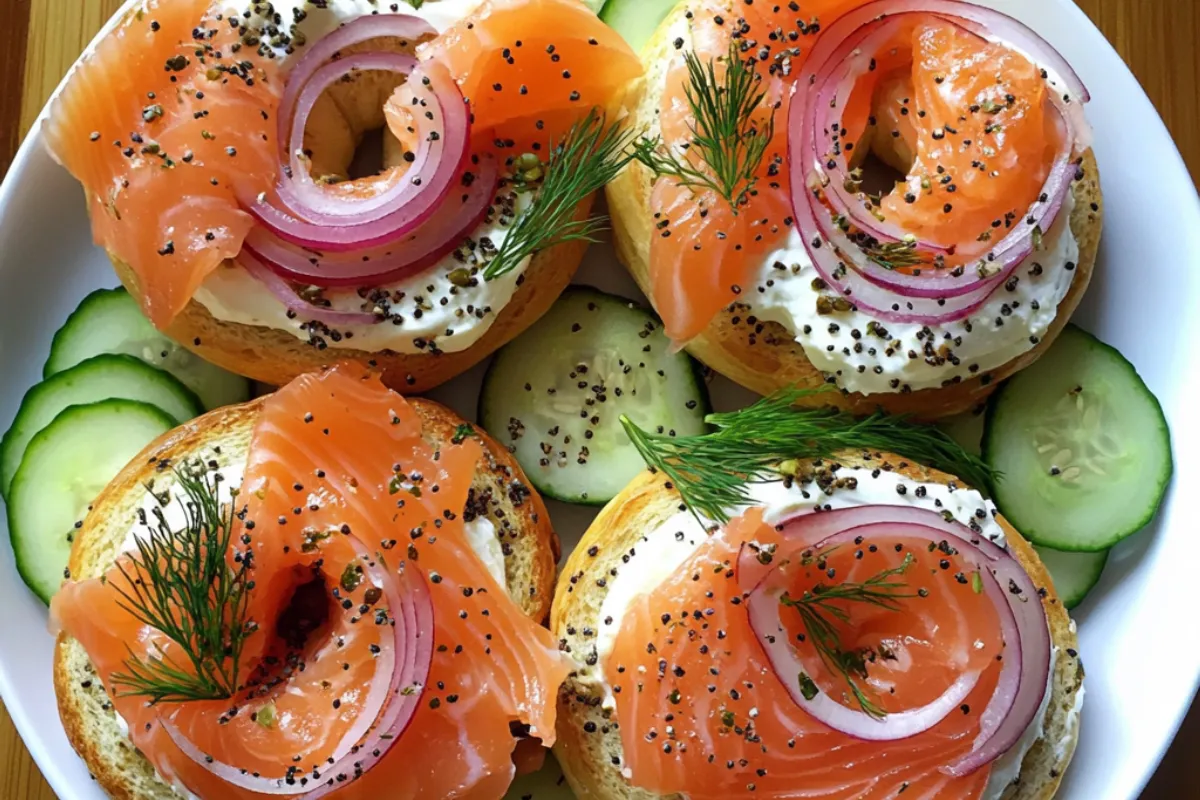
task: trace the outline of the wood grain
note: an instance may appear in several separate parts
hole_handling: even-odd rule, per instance
[[[1180,147],[1193,179],[1200,179],[1200,49],[1200,2],[1196,0],[1076,0],[1121,53],[1158,108]],[[0,91],[0,175],[6,170],[18,140],[29,129],[47,98],[76,57],[107,18],[121,5],[121,0],[0,0],[0,63],[8,87],[23,86],[19,101],[14,91]],[[1196,706],[1142,800],[1170,800],[1200,796],[1200,764],[1194,755],[1200,748],[1200,705]],[[0,798],[7,800],[53,800],[54,795],[40,775],[0,705]]]

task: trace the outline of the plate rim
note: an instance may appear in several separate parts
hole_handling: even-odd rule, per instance
[[[42,736],[30,710],[22,700],[20,690],[3,658],[0,658],[0,697],[17,732],[41,774],[57,795],[64,800],[73,800],[80,796],[66,774],[51,757],[49,737]],[[43,125],[52,104],[75,69],[118,22],[129,9],[144,0],[125,0],[118,10],[108,19],[75,60],[50,95],[24,137],[0,185],[0,220],[7,215],[10,204],[15,204],[17,193],[37,149],[42,147]],[[1131,79],[1140,97],[1155,112],[1148,124],[1155,127],[1169,145],[1160,155],[1174,161],[1177,172],[1190,177],[1190,172],[1176,143],[1157,108],[1136,76],[1109,40],[1073,0],[1051,0],[1074,18],[1074,23],[1090,29],[1089,46],[1097,46],[1097,39],[1107,52],[1106,58],[1114,59]],[[1164,734],[1153,758],[1136,767],[1141,773],[1134,785],[1137,791],[1129,800],[1140,797],[1178,735],[1180,728],[1200,693],[1200,666],[1191,679],[1191,688],[1185,699],[1173,712],[1173,721]],[[1190,212],[1182,215],[1200,221],[1200,196],[1194,178],[1191,182]],[[982,0],[982,4],[1003,6],[1007,0]],[[1173,452],[1181,452],[1180,442],[1175,442]],[[56,714],[54,724],[62,726]]]

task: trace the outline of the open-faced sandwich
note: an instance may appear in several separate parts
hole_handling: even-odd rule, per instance
[[[61,628],[53,671],[59,709],[69,739],[105,792],[119,798],[391,797],[501,797],[512,779],[514,746],[532,736],[551,743],[555,734],[555,690],[569,666],[541,623],[549,609],[558,545],[543,505],[511,458],[494,441],[434,402],[402,399],[357,365],[340,365],[323,374],[305,375],[267,398],[210,413],[154,441],[99,495],[77,534],[67,578],[52,602],[51,619]]]
[[[84,185],[95,238],[154,325],[205,358],[240,374],[277,385],[314,368],[344,359],[375,362],[389,384],[417,392],[462,372],[536,320],[569,282],[595,223],[587,216],[593,196],[620,165],[624,141],[604,117],[642,67],[628,45],[579,0],[383,3],[368,1],[250,3],[244,13],[212,0],[145,0],[132,8],[75,68],[49,109],[43,130],[51,153]],[[382,128],[382,170],[359,146]]]
[[[1004,378],[1037,359],[1066,323],[1089,283],[1102,225],[1100,184],[1082,108],[1089,95],[1070,65],[1037,34],[1000,12],[956,0],[798,0],[683,0],[667,15],[641,52],[647,75],[632,101],[639,156],[607,188],[618,252],[663,318],[668,335],[711,367],[762,394],[790,385],[836,384],[842,407],[943,416],[975,406]],[[663,3],[621,2],[621,24],[634,30],[657,23]]]
[[[974,487],[993,482],[987,467],[937,432],[878,417],[866,424],[828,413],[790,410],[794,396],[781,395],[739,412],[710,416],[718,431],[692,438],[639,434],[638,447],[660,474],[642,474],[601,512],[563,569],[552,615],[552,631],[579,666],[562,690],[556,755],[579,798],[733,797],[922,798],[965,800],[1052,797],[1075,749],[1083,691],[1074,627],[1035,551]]]

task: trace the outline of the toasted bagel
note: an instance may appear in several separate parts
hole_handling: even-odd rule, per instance
[[[656,529],[680,510],[681,498],[663,477],[644,472],[603,509],[564,566],[551,616],[551,629],[565,648],[585,664],[597,645],[594,635],[602,604],[612,584],[610,572],[622,567],[622,557],[638,544],[647,531]],[[1058,651],[1050,681],[1050,697],[1043,722],[1043,734],[1023,758],[1019,778],[1004,790],[1003,800],[1048,800],[1053,797],[1073,754],[1079,731],[1079,716],[1074,707],[1085,674],[1078,655],[1075,627],[1057,596],[1050,577],[1034,550],[1001,516],[996,518],[1008,540],[1009,549],[1044,594],[1042,600],[1049,623],[1053,644]],[[602,707],[603,687],[576,672],[561,688],[555,754],[570,784],[579,799],[655,800],[661,796],[632,786],[615,765],[623,764],[620,720]],[[922,467],[890,454],[878,453],[869,460],[872,466],[890,465],[900,475],[926,483],[949,483],[953,476]],[[863,456],[847,452],[832,460],[847,466],[865,465]]]
[[[333,345],[319,348],[284,330],[220,319],[194,298],[167,327],[166,334],[205,359],[231,371],[270,385],[282,385],[299,375],[344,360],[367,362],[382,372],[385,383],[404,392],[421,393],[464,372],[524,331],[546,312],[570,282],[587,248],[587,242],[571,241],[534,253],[513,296],[502,308],[494,309],[491,324],[478,340],[462,350],[432,350],[406,354],[388,349],[372,351]],[[403,149],[387,128],[382,107],[402,78],[388,73],[369,71],[332,85],[316,102],[305,135],[305,148],[312,153],[312,174],[346,180],[357,148],[370,131],[383,129],[383,165],[389,167],[403,164]],[[346,52],[387,50],[411,53],[420,41],[400,43],[379,38],[350,48]],[[110,251],[109,256],[120,280],[136,298],[141,298],[136,276],[129,266]],[[591,211],[592,197],[577,208],[578,218],[583,218]],[[228,260],[216,269],[241,268],[232,260]]]
[[[117,558],[144,498],[144,484],[153,479],[162,489],[171,473],[158,471],[154,464],[164,459],[181,460],[202,454],[226,467],[246,461],[256,418],[264,401],[260,400],[216,410],[168,433],[145,448],[99,495],[76,538],[69,564],[69,574],[76,579],[95,578],[105,573]],[[56,644],[53,674],[59,712],[67,737],[105,793],[121,800],[167,800],[180,797],[129,742],[84,648],[63,632]],[[528,485],[519,466],[506,449],[478,430],[485,453],[474,477],[466,514],[484,516],[492,522],[503,545],[508,592],[514,601],[532,620],[544,620],[550,608],[559,543],[541,500],[533,493],[513,492],[513,483]],[[449,442],[462,419],[448,409],[431,401],[412,398],[409,402],[422,418],[424,438],[431,443]]]
[[[823,393],[812,402],[818,405],[834,404],[860,415],[881,410],[928,420],[960,413],[979,405],[1002,380],[1034,362],[1052,344],[1078,305],[1090,281],[1098,251],[1104,213],[1097,162],[1091,149],[1083,155],[1083,178],[1073,184],[1075,203],[1069,224],[1079,247],[1079,258],[1069,290],[1058,306],[1055,320],[1034,347],[1000,366],[943,387],[921,389],[906,393],[863,394],[856,392]],[[687,350],[712,369],[763,395],[788,386],[815,388],[826,384],[826,376],[812,364],[794,336],[781,324],[771,321],[751,324],[744,322],[751,304],[738,302],[716,314],[704,331],[686,344]],[[654,175],[648,167],[635,160],[606,187],[617,255],[647,296],[654,302],[649,258],[655,220],[650,202]],[[647,77],[631,91],[628,100],[634,129],[640,132],[655,129],[664,75],[677,51],[669,33],[689,8],[684,0],[665,18],[641,53]],[[736,20],[735,0],[721,0]]]

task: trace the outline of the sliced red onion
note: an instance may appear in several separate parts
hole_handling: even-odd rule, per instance
[[[1066,102],[1079,108],[1079,115],[1073,112],[1069,115],[1077,125],[1073,125],[1076,134],[1086,134],[1090,128],[1082,116],[1082,105],[1090,101],[1090,93],[1070,63],[1048,42],[1028,26],[1004,12],[961,0],[878,0],[855,8],[836,20],[834,24],[824,30],[811,51],[807,63],[815,68],[826,62],[834,51],[840,49],[842,42],[834,32],[854,31],[876,19],[907,13],[926,13],[935,15],[972,32],[987,41],[1015,49],[1063,80],[1065,87]]]
[[[378,723],[367,737],[322,772],[324,784],[305,796],[305,800],[316,800],[340,788],[345,784],[337,778],[344,775],[351,780],[356,774],[365,773],[382,760],[401,737],[418,709],[432,661],[435,633],[433,604],[425,578],[411,562],[404,565],[399,576],[383,567],[384,580],[391,583],[390,592],[397,600],[407,595],[412,602],[402,603],[403,623],[392,613],[395,631],[394,639],[398,652],[402,642],[406,645],[399,666],[388,688],[390,701]],[[367,553],[359,551],[365,564],[374,564],[373,559]],[[386,582],[384,595],[392,601]]]
[[[162,725],[176,746],[194,762],[217,777],[238,788],[266,795],[301,796],[306,800],[316,800],[342,787],[356,775],[364,773],[381,760],[400,738],[418,709],[432,660],[434,632],[433,607],[427,584],[417,568],[406,568],[398,575],[376,560],[356,537],[349,535],[350,539],[362,562],[367,579],[383,590],[393,624],[391,641],[383,640],[376,660],[377,668],[368,692],[368,699],[353,727],[338,745],[330,763],[317,774],[298,771],[289,777],[272,777],[256,775],[226,763],[211,760],[168,719],[162,719]]]
[[[386,38],[414,42],[427,36],[437,35],[437,30],[426,20],[415,15],[392,13],[378,13],[359,17],[322,37],[308,47],[304,54],[290,70],[288,84],[281,99],[280,111],[293,106],[301,88],[301,82],[290,80],[291,74],[310,74],[325,63],[340,57],[341,51],[374,39]],[[288,140],[281,138],[281,142]]]
[[[343,197],[315,183],[304,155],[304,138],[308,120],[318,99],[331,86],[341,81],[352,71],[384,71],[407,77],[415,70],[419,62],[409,54],[378,52],[356,54],[328,63],[309,76],[297,100],[297,108],[291,112],[286,155],[289,171],[279,183],[277,190],[280,198],[292,213],[306,221],[321,224],[359,224],[377,219],[379,215],[372,213],[387,205],[397,187],[389,184],[383,192],[367,198]],[[290,110],[280,109],[281,117]]]
[[[782,606],[781,597],[789,589],[784,582],[774,580],[782,571],[774,570],[751,591],[746,601],[750,625],[768,657],[774,670],[794,702],[823,724],[855,738],[871,741],[893,741],[917,735],[935,726],[961,705],[976,685],[981,675],[980,671],[964,672],[938,697],[926,705],[877,718],[842,704],[824,691],[819,691],[810,698],[805,696],[795,676],[806,670],[797,655],[780,615]],[[854,531],[881,533],[885,530],[893,535],[936,542],[945,538],[940,532],[919,525],[879,525],[880,530],[860,528]],[[738,562],[758,560],[756,554],[744,547]],[[830,547],[843,541],[844,533],[827,540]]]
[[[277,115],[278,140],[283,149],[282,161],[290,166],[292,181],[287,180],[286,172],[279,177],[281,199],[295,214],[311,222],[329,222],[319,218],[327,214],[341,219],[377,210],[384,204],[378,197],[361,200],[351,198],[333,202],[315,185],[299,157],[308,116],[323,91],[353,69],[382,69],[409,75],[418,63],[414,57],[397,53],[365,53],[343,58],[342,50],[379,38],[389,38],[411,42],[437,32],[427,21],[415,16],[399,14],[381,14],[357,18],[314,43],[289,72]],[[380,66],[362,66],[357,55],[400,57]],[[297,197],[289,189],[291,184],[296,184]],[[309,204],[316,208],[310,212]]]
[[[839,130],[838,113],[847,107],[856,81],[871,70],[875,53],[898,32],[913,14],[903,13],[877,19],[860,28],[835,55],[846,55],[833,58],[816,82],[825,88],[818,95],[812,120],[813,142],[818,142],[820,133]],[[1023,237],[1008,237],[984,257],[989,275],[984,276],[976,265],[966,264],[958,275],[950,269],[926,269],[919,275],[889,270],[862,257],[853,259],[856,266],[872,282],[910,296],[937,299],[973,293],[986,283],[1001,283],[1021,259],[1014,260],[1008,255],[1014,243],[1030,244],[1032,228],[1027,228]],[[818,151],[814,158],[823,158],[829,176],[823,193],[836,214],[851,218],[853,210],[862,208],[862,201],[845,188],[850,175],[847,160],[831,138],[831,156],[822,156]],[[1062,146],[1041,193],[1050,198],[1059,198],[1055,174],[1069,175],[1070,139],[1062,102],[1054,102],[1060,118],[1056,121]],[[893,225],[866,213],[856,220],[863,232],[881,242],[893,243],[903,241],[905,234]],[[916,241],[913,249],[928,256],[949,255],[953,250],[933,243]],[[1058,211],[1038,213],[1038,202],[1024,216],[1040,223],[1043,216],[1053,221]],[[827,238],[840,233],[830,220],[828,226],[822,225],[822,231]],[[859,255],[853,246],[848,252]],[[843,234],[840,241],[848,242]]]
[[[1012,555],[982,535],[934,512],[910,506],[864,506],[833,511],[806,513],[783,523],[779,528],[788,542],[788,553],[776,552],[772,560],[778,565],[790,553],[836,546],[863,537],[890,535],[937,543],[949,537],[962,557],[979,570],[984,588],[999,614],[1005,653],[997,686],[980,719],[980,732],[969,753],[941,770],[952,776],[966,775],[989,763],[1014,746],[1040,709],[1050,668],[1051,643],[1047,618],[1032,580]],[[804,669],[789,641],[780,618],[779,595],[785,587],[772,584],[779,567],[764,565],[754,550],[745,546],[739,556],[738,583],[751,589],[747,601],[750,622],[773,667],[795,702],[827,725],[854,737],[870,740],[893,740],[916,735],[945,718],[944,709],[958,706],[950,700],[968,695],[980,675],[966,672],[935,701],[920,708],[888,715],[881,720],[842,705],[822,692],[807,701],[792,677]]]
[[[1048,95],[1057,115],[1061,144],[1039,198],[1010,233],[979,260],[953,268],[928,268],[915,275],[888,269],[869,260],[834,219],[839,216],[863,236],[885,243],[911,241],[913,249],[931,261],[948,250],[935,242],[904,238],[903,232],[873,216],[845,185],[850,171],[842,148],[830,144],[829,152],[823,151],[818,138],[840,129],[836,116],[845,107],[857,78],[868,70],[871,57],[908,15],[932,13],[953,24],[970,23],[966,29],[977,35],[992,14],[1003,31],[1022,29],[1028,34],[1004,43],[1022,47],[1031,57],[1046,59],[1058,73],[1061,56],[1022,26],[1004,15],[955,0],[879,0],[848,13],[825,31],[808,60],[807,80],[801,79],[791,106],[789,152],[795,219],[815,267],[824,280],[866,313],[888,321],[939,324],[959,320],[975,312],[1033,250],[1035,229],[1049,230],[1059,212],[1071,185],[1073,144],[1079,140],[1076,110],[1088,95],[1069,68],[1061,73],[1081,102],[1052,92]]]
[[[248,249],[244,249],[237,258],[238,263],[252,276],[263,284],[290,310],[296,313],[300,319],[318,321],[332,327],[377,324],[382,318],[374,313],[339,311],[314,304],[299,297],[290,285],[272,270],[265,266]]]
[[[829,148],[832,155],[824,158],[824,169],[830,173],[824,193],[834,213],[852,219],[864,234],[883,243],[898,243],[906,240],[906,232],[889,222],[859,211],[863,206],[862,196],[851,192],[844,187],[849,173],[844,147],[837,146],[840,141],[839,114],[847,105],[858,79],[870,71],[876,54],[902,24],[904,15],[877,19],[854,30],[815,76],[812,84],[815,94],[814,113],[806,115],[811,130],[812,158],[819,169],[822,156],[819,146],[822,133],[830,137]],[[916,250],[927,255],[950,255],[954,250],[933,242],[922,241],[914,243]]]
[[[291,80],[309,79],[288,133],[292,145],[291,164],[281,176],[275,193],[287,210],[275,207],[266,196],[254,199],[249,208],[259,222],[279,237],[302,246],[334,252],[368,248],[393,242],[411,232],[433,213],[451,188],[468,150],[470,126],[467,107],[453,79],[442,66],[432,63],[418,66],[411,56],[387,53],[354,54],[320,69],[313,76],[291,75]],[[363,200],[349,200],[338,192],[326,191],[317,186],[298,154],[303,142],[303,131],[312,108],[323,89],[352,69],[375,70],[384,69],[409,75],[410,80],[395,91],[404,102],[423,109],[421,114],[413,115],[418,135],[418,148],[410,167],[383,191]]]
[[[408,277],[432,265],[461,244],[467,234],[485,218],[493,200],[499,177],[499,167],[491,156],[482,156],[472,162],[468,170],[461,173],[455,185],[430,217],[405,238],[383,247],[340,253],[326,253],[302,247],[280,239],[261,227],[254,228],[246,238],[244,252],[250,252],[276,273],[292,280],[324,286],[379,286]]]

